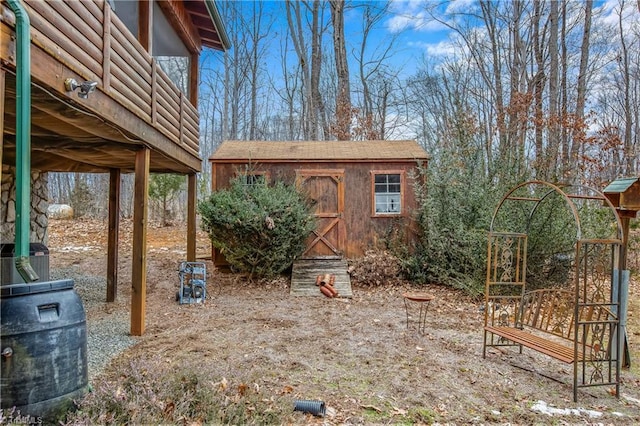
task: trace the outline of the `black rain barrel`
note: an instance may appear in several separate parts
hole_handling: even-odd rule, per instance
[[[0,287],[1,337],[0,347],[1,373],[0,392],[2,409],[8,409],[15,406],[22,414],[46,421],[52,421],[74,406],[72,401],[82,396],[88,387],[87,340],[86,315],[81,301],[74,289],[73,279],[42,282],[30,284],[17,284]]]

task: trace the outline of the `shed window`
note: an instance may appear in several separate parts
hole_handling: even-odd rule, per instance
[[[242,181],[246,186],[250,186],[262,184],[267,184],[269,181],[269,177],[268,172],[260,171],[247,171],[237,175],[242,179]]]
[[[263,174],[248,174],[246,175],[245,176],[245,184],[248,186],[260,184],[265,184],[266,182],[265,175]]]
[[[398,215],[402,213],[403,175],[401,172],[387,173],[373,172],[373,193],[374,215]]]

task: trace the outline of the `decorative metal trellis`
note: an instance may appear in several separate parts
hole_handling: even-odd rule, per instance
[[[508,327],[519,329],[532,322],[540,329],[573,342],[573,354],[566,355],[573,363],[573,393],[576,401],[578,388],[596,386],[615,386],[618,396],[621,355],[621,336],[619,324],[621,266],[622,226],[616,210],[609,200],[599,191],[585,186],[553,184],[541,181],[529,181],[514,187],[500,201],[493,216],[489,235],[485,295],[485,329],[483,353],[491,346],[522,346],[487,330],[493,327]],[[552,252],[540,250],[532,256],[531,249],[554,246],[548,242],[553,240],[557,248]],[[535,301],[535,296],[546,293],[544,301]],[[545,306],[543,318],[539,307],[541,302],[551,306]],[[535,260],[535,265],[529,262],[531,255]]]

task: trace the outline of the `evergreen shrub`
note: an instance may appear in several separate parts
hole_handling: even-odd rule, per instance
[[[202,217],[202,229],[208,233],[214,247],[219,249],[231,266],[241,272],[248,272],[251,277],[273,277],[290,267],[296,257],[303,253],[306,239],[316,227],[312,206],[308,198],[292,185],[280,182],[270,185],[259,179],[248,184],[247,175],[240,175],[231,182],[230,188],[214,192],[207,200],[199,203],[198,210]]]
[[[416,179],[415,189],[419,206],[418,215],[419,237],[413,247],[407,247],[398,256],[401,260],[403,273],[409,279],[419,284],[433,283],[447,285],[464,290],[472,296],[483,295],[485,281],[487,232],[495,197],[493,191],[487,191],[481,181],[466,180],[439,172],[428,172],[421,167],[420,173],[423,178]]]

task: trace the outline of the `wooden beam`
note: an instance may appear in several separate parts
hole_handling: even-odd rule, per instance
[[[627,263],[628,247],[629,239],[630,217],[626,216],[621,217],[623,235],[622,236],[622,248],[620,256],[620,269],[624,271],[627,267]]]
[[[2,165],[4,142],[4,116],[5,88],[5,70],[0,67],[0,165]],[[2,167],[0,167],[0,180],[2,176]]]
[[[103,56],[102,60],[103,68],[103,74],[102,78],[103,88],[104,92],[110,92],[111,60],[110,54],[111,50],[111,7],[106,0],[103,4]]]
[[[198,101],[199,79],[199,54],[192,54],[190,58],[189,91],[189,99],[192,105],[197,109],[198,107]]]
[[[158,4],[171,25],[183,42],[188,50],[192,53],[199,53],[202,47],[202,41],[197,29],[193,23],[183,1],[175,0],[166,0],[162,1],[159,1]]]
[[[217,174],[217,169],[218,163],[215,163],[209,160],[209,161],[211,168],[211,193],[212,193],[218,189]],[[216,250],[212,242],[210,246],[211,248],[211,259],[215,266],[216,262]]]
[[[196,260],[196,213],[197,191],[197,175],[193,173],[187,176],[188,181],[187,220],[187,261],[192,262]]]
[[[138,34],[138,40],[144,49],[150,54],[152,53],[153,25],[153,0],[142,0],[138,2],[139,11]]]
[[[134,197],[133,240],[132,267],[131,334],[135,336],[141,336],[145,330],[146,292],[146,239],[148,196],[149,170],[150,158],[150,150],[146,146],[136,153]]]
[[[118,260],[119,224],[121,170],[117,169],[110,169],[108,219],[108,241],[107,264],[107,287],[106,302],[114,302],[117,297],[117,282]]]

